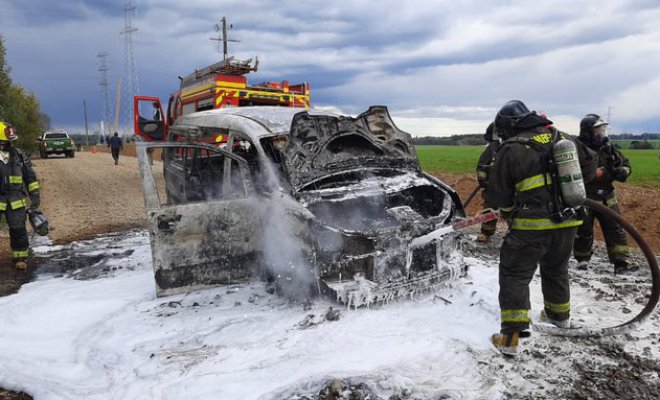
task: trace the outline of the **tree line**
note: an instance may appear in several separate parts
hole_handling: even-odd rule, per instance
[[[486,143],[483,137],[483,133],[481,134],[474,134],[454,135],[447,137],[437,137],[433,136],[417,137],[412,138],[415,145],[434,145],[457,146],[483,145]]]
[[[28,91],[20,85],[13,83],[10,74],[11,70],[6,61],[6,49],[4,39],[0,34],[0,120],[10,124],[14,127],[18,135],[16,145],[24,150],[28,153],[34,152],[38,146],[36,139],[46,130],[50,129],[50,118],[45,114],[41,112],[40,106],[38,100],[34,94]]]

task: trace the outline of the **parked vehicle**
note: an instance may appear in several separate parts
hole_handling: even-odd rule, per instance
[[[444,183],[422,171],[410,135],[396,128],[385,107],[375,106],[355,118],[311,110],[307,111],[277,107],[248,107],[211,110],[181,116],[169,129],[168,143],[138,143],[138,161],[143,185],[158,296],[171,294],[262,277],[276,280],[280,289],[293,296],[323,294],[354,306],[376,301],[384,301],[448,281],[465,273],[466,268],[455,249],[457,232],[412,246],[411,241],[465,216],[458,194]],[[163,147],[163,167],[149,164],[148,149]],[[202,138],[224,136],[226,140],[215,144],[203,143]]]
[[[75,144],[66,131],[62,130],[50,131],[44,133],[38,140],[40,141],[39,150],[41,158],[48,158],[49,155],[58,154],[63,154],[67,157],[73,158],[75,155]]]

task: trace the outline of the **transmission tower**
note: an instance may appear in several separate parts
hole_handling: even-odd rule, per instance
[[[109,99],[108,86],[109,85],[107,77],[109,69],[110,69],[107,64],[107,60],[108,54],[105,52],[100,52],[97,56],[99,59],[99,66],[98,71],[100,72],[99,77],[99,85],[101,89],[102,98],[103,102],[103,106],[101,115],[104,126],[104,132],[101,133],[106,135],[111,127],[110,125],[111,111]]]
[[[131,0],[127,0],[124,5],[124,12],[125,24],[123,29],[120,34],[124,36],[125,64],[125,88],[123,91],[123,96],[125,100],[123,103],[123,111],[125,126],[125,133],[131,133],[132,129],[133,113],[133,97],[138,94],[139,90],[136,62],[134,54],[134,43],[133,36],[138,29],[132,24],[136,9]]]

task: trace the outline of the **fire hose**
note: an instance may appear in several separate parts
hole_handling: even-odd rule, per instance
[[[584,205],[602,214],[618,223],[635,241],[644,254],[651,272],[652,287],[651,294],[647,303],[643,309],[634,317],[630,320],[617,326],[602,328],[588,328],[584,327],[576,328],[560,328],[555,326],[545,325],[534,325],[534,330],[540,332],[558,336],[581,337],[599,337],[616,335],[625,333],[638,328],[652,313],[660,300],[660,270],[655,255],[650,247],[637,230],[620,215],[609,208],[600,203],[590,199],[585,199]],[[481,187],[477,186],[471,193],[463,205],[465,209],[469,203],[479,191]]]
[[[467,210],[467,206],[480,190],[482,186],[478,185],[477,186],[470,194],[465,202],[464,201],[463,208]]]
[[[638,328],[652,313],[657,305],[660,298],[660,271],[657,261],[653,252],[648,244],[632,225],[617,213],[600,203],[586,198],[584,205],[602,214],[618,223],[635,241],[644,254],[651,272],[652,285],[651,294],[646,305],[638,314],[628,321],[616,326],[603,328],[588,328],[584,327],[576,328],[560,328],[555,326],[545,325],[534,325],[534,330],[552,335],[574,337],[599,337],[617,335],[625,333]]]

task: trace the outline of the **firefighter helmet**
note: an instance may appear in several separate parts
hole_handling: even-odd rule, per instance
[[[495,127],[500,135],[505,139],[511,136],[519,121],[531,113],[531,112],[524,103],[518,100],[511,100],[504,104],[497,114],[495,120]]]
[[[597,114],[588,114],[580,121],[580,135],[584,132],[588,134],[593,133],[593,129],[599,126],[608,125],[608,123],[604,120]]]
[[[609,124],[597,114],[588,114],[580,121],[580,131],[579,135],[580,139],[588,145],[597,146],[601,144],[603,140],[603,137],[594,137],[595,128],[602,126],[606,126]]]
[[[14,141],[17,137],[17,136],[14,129],[10,124],[0,121],[0,141]]]
[[[28,213],[28,219],[32,228],[34,232],[41,236],[46,236],[49,232],[49,225],[48,221],[41,211],[35,210],[29,210]]]
[[[497,139],[494,127],[494,122],[491,122],[488,126],[485,133],[483,137],[486,142],[492,142],[496,140],[498,140]]]

